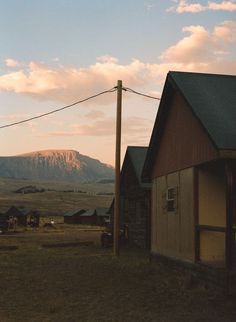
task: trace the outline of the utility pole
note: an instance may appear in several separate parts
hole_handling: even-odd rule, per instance
[[[117,106],[116,127],[116,142],[115,163],[115,190],[114,211],[114,222],[113,243],[114,255],[119,257],[120,249],[120,195],[120,166],[121,144],[121,121],[122,99],[122,81],[118,79],[117,86]]]

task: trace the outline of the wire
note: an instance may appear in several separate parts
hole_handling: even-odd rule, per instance
[[[1,129],[13,126],[20,124],[25,123],[32,120],[41,118],[48,115],[53,114],[58,112],[72,107],[76,105],[84,102],[97,97],[106,93],[110,93],[115,91],[118,89],[115,87],[113,88],[99,93],[91,96],[87,98],[77,101],[73,103],[57,109],[51,111],[43,114],[26,119],[16,122],[1,126],[0,125],[0,129]]]
[[[76,105],[84,102],[97,97],[104,94],[113,92],[117,91],[117,86],[116,86],[109,90],[106,90],[97,94],[91,96],[87,98],[77,101],[73,103],[57,109],[53,110],[49,112],[45,113],[26,119],[16,122],[0,126],[0,129],[10,127],[24,123],[50,115],[61,111],[72,107]],[[159,98],[145,94],[138,92],[130,88],[126,87],[122,87],[123,90],[142,96],[153,99],[160,100],[160,98]]]
[[[124,87],[123,88],[124,90],[138,95],[146,97],[153,99],[160,100],[160,98],[145,94],[138,92],[130,88]]]

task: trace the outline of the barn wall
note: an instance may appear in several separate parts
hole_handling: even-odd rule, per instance
[[[226,227],[226,185],[224,176],[222,174],[207,170],[201,169],[199,172],[199,225],[206,225]],[[204,262],[215,262],[220,261],[224,262],[225,258],[225,234],[219,232],[201,231],[200,236],[200,260]]]
[[[226,186],[225,177],[212,171],[207,170],[199,169],[199,224],[206,225],[221,226],[225,227],[226,223]]]
[[[152,185],[152,199],[151,197],[152,202],[151,217],[151,251],[155,253],[158,251],[157,246],[158,243],[157,238],[157,232],[159,233],[158,229],[157,220],[157,213],[159,212],[158,209],[159,204],[157,192],[157,180],[153,180]]]
[[[170,257],[185,260],[194,261],[195,254],[194,253],[194,231],[193,198],[193,169],[189,168],[181,171],[157,178],[153,180],[153,189],[152,222],[152,236],[151,249],[152,253],[158,253]],[[176,187],[177,191],[177,207],[175,212],[167,212],[166,208],[163,205],[165,193],[168,187]]]
[[[194,224],[195,224],[194,217],[194,198],[193,183],[194,177],[193,168],[190,168],[180,172],[180,199],[181,221],[180,247],[183,258],[187,258],[194,261],[195,257],[195,251],[194,247],[195,247],[194,243],[195,237],[194,233],[195,229]]]
[[[170,106],[166,106],[166,111],[168,111],[167,118],[161,126],[163,126],[163,131],[158,144],[158,152],[154,164],[152,174],[152,178],[154,178],[165,175],[168,173],[175,172],[182,169],[191,167],[216,158],[218,157],[218,153],[197,119],[193,114],[191,110],[187,105],[183,98],[177,93],[175,93]]]

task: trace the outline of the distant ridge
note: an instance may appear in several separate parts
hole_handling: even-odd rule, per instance
[[[77,151],[73,150],[44,150],[42,151],[36,151],[15,156],[0,157],[0,176],[3,177],[19,179],[42,180],[71,181],[77,181],[81,183],[86,182],[95,182],[101,180],[109,180],[114,179],[114,168],[111,166],[101,162],[100,161],[81,154]]]

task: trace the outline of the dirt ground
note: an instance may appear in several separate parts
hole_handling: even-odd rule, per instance
[[[0,322],[46,322],[50,321],[65,322],[89,321],[94,322],[122,321],[189,322],[215,322],[236,321],[236,298],[228,297],[221,291],[201,283],[192,281],[188,275],[173,270],[160,263],[150,263],[148,253],[129,247],[122,249],[119,258],[114,257],[111,249],[101,249],[99,241],[100,231],[82,231],[80,226],[61,225],[54,228],[35,230],[0,236],[0,271],[1,283],[0,306]],[[70,244],[74,246],[66,247],[48,247],[51,246]],[[89,241],[94,243],[87,246],[79,243]],[[18,247],[14,251],[13,246]]]

